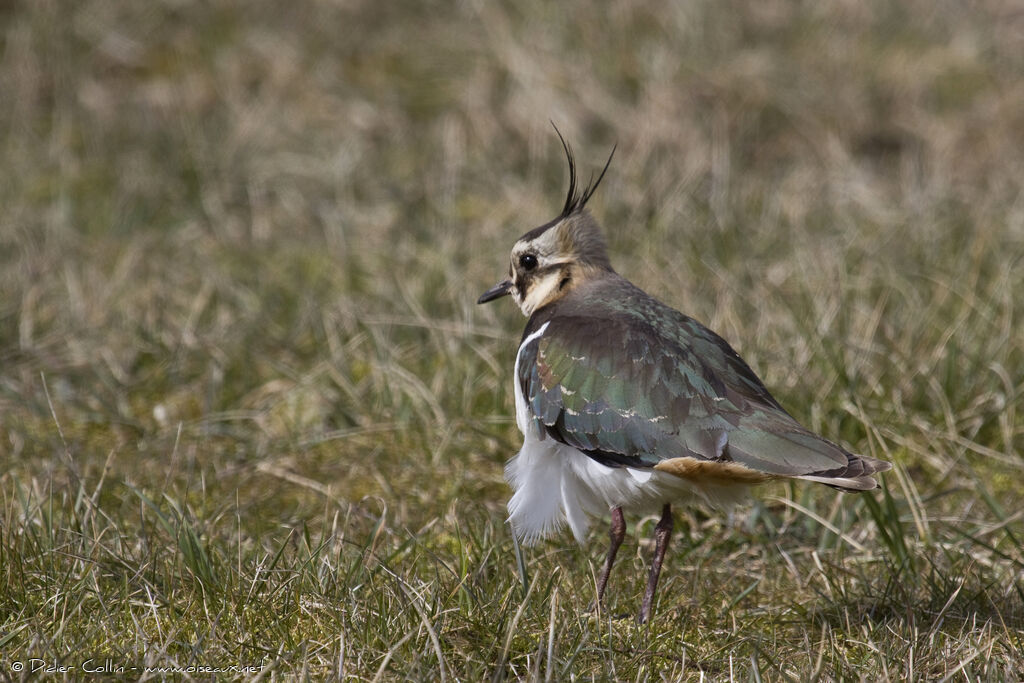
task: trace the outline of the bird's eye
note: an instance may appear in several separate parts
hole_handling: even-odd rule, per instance
[[[524,270],[529,271],[533,270],[538,264],[537,257],[533,254],[526,253],[522,255],[519,260],[519,264]]]

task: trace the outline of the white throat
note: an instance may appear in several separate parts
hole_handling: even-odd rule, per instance
[[[538,309],[558,296],[560,282],[563,275],[561,270],[556,269],[534,281],[528,290],[525,297],[521,297],[517,288],[513,288],[512,292],[513,298],[525,316],[529,317]]]

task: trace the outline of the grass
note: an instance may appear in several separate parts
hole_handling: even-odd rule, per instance
[[[0,483],[0,669],[6,678],[35,660],[74,678],[108,660],[130,678],[219,676],[224,678],[753,680],[1015,680],[1024,667],[1024,519],[1019,509],[1024,462],[1024,300],[1018,293],[1024,258],[1020,17],[999,5],[720,3],[616,3],[599,16],[558,5],[316,3],[288,8],[270,2],[130,4],[91,0],[70,8],[50,2],[13,3],[0,16]],[[597,170],[616,141],[618,155],[591,207],[606,228],[617,270],[729,338],[798,419],[855,450],[896,463],[875,495],[839,495],[826,487],[777,485],[732,518],[681,508],[651,625],[615,618],[638,610],[655,519],[631,519],[605,614],[588,614],[606,539],[602,524],[580,548],[566,534],[534,548],[515,548],[505,523],[502,463],[518,449],[509,378],[522,319],[510,306],[475,307],[475,297],[502,275],[513,239],[554,215],[564,191],[564,167],[549,119],[575,144],[582,167]]]

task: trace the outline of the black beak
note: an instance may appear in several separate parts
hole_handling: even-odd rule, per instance
[[[482,294],[477,300],[477,304],[481,304],[489,302],[509,294],[513,284],[511,280],[504,280]]]

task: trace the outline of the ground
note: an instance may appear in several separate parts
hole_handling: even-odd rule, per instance
[[[3,678],[49,667],[70,679],[103,665],[133,678],[168,675],[144,667],[179,667],[185,677],[220,678],[759,680],[1010,680],[1024,669],[1024,532],[1019,483],[1024,475],[1024,202],[1024,15],[1005,3],[616,2],[601,8],[551,3],[143,2],[38,0],[0,7],[0,657]],[[567,532],[534,548],[516,548],[505,523],[503,464],[518,448],[510,370],[524,320],[508,301],[477,308],[475,298],[504,275],[513,240],[559,212],[567,185],[554,122],[575,147],[584,179],[619,148],[591,208],[606,230],[617,270],[728,338],[798,420],[855,451],[894,462],[881,491],[853,496],[815,485],[772,485],[732,516],[681,506],[652,622],[642,627],[618,616],[639,609],[655,519],[631,519],[605,613],[589,613],[607,534],[602,522],[579,548]]]

